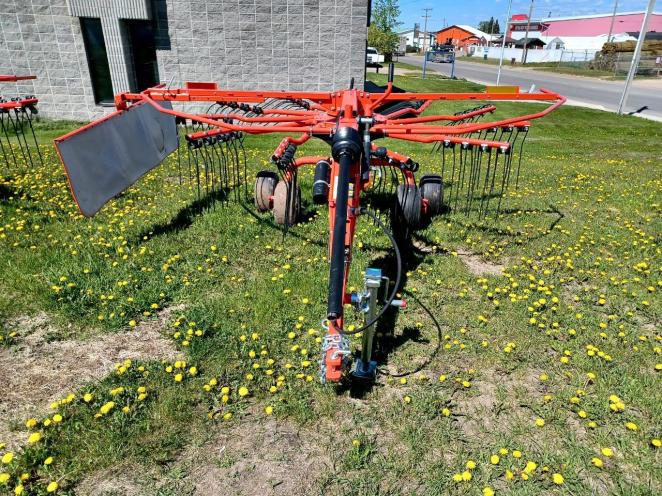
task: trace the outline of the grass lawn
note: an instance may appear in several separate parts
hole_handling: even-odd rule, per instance
[[[250,197],[245,204],[197,198],[195,181],[179,181],[177,161],[173,156],[91,220],[78,215],[50,139],[77,126],[43,121],[36,126],[46,164],[0,175],[0,389],[0,457],[0,494],[24,486],[26,493],[44,494],[49,486],[62,494],[337,494],[378,495],[507,494],[528,495],[605,494],[645,495],[662,493],[662,372],[661,297],[662,125],[650,121],[566,106],[532,126],[519,189],[507,193],[500,218],[483,221],[452,212],[415,236],[418,249],[409,259],[405,285],[411,305],[380,325],[380,334],[395,333],[383,346],[377,385],[361,399],[316,379],[328,276],[326,259],[327,212],[311,202],[312,169],[300,175],[307,218],[284,236],[268,214],[254,214]],[[388,256],[388,240],[366,220],[359,223],[352,279],[359,286],[362,270]],[[480,87],[469,82],[401,76],[395,84],[411,91],[469,91]],[[246,138],[250,185],[255,171],[266,168],[279,137]],[[421,163],[421,173],[440,171],[440,160],[429,145],[391,144]],[[503,103],[499,115],[538,109],[539,105]],[[428,307],[442,326],[441,334],[417,301]],[[304,147],[313,154],[327,153],[320,143]],[[427,112],[460,108],[437,102]],[[369,74],[376,83],[385,83],[385,75]]]

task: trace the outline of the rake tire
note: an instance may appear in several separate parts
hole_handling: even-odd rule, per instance
[[[402,184],[397,187],[396,200],[394,207],[394,221],[396,225],[414,230],[419,228],[421,224],[421,190],[416,186]]]
[[[256,209],[260,212],[267,212],[270,208],[270,199],[274,194],[278,181],[278,176],[276,173],[269,171],[259,171],[256,177],[254,185],[254,196]]]
[[[301,208],[301,192],[300,187],[296,187],[290,200],[289,211],[289,216],[286,216],[287,208],[287,199],[288,183],[284,181],[279,181],[275,188],[273,196],[273,208],[272,210],[275,222],[279,225],[285,225],[287,220],[289,225],[293,225],[297,220],[300,214]]]
[[[429,216],[435,216],[440,214],[443,208],[442,199],[442,192],[443,184],[441,176],[437,175],[424,175],[419,182],[419,186],[422,198],[428,201],[428,212]]]

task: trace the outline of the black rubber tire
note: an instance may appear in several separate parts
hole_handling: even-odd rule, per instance
[[[269,171],[261,171],[257,173],[254,185],[254,196],[256,209],[260,212],[267,212],[270,208],[270,199],[273,195],[278,182],[278,176],[275,172]]]
[[[437,175],[424,175],[419,182],[419,186],[422,198],[428,201],[428,214],[431,216],[435,216],[441,213],[443,208],[442,199],[442,192],[443,184],[441,176]]]
[[[411,229],[418,229],[421,224],[421,209],[422,203],[421,198],[421,191],[417,186],[403,185],[399,185],[397,189],[397,200],[395,204],[395,219],[398,224],[402,224]]]
[[[273,196],[273,208],[272,210],[276,224],[285,225],[286,218],[287,194],[288,184],[282,180],[276,186]],[[296,222],[300,215],[301,207],[301,191],[298,185],[294,192],[294,197],[290,200],[288,221],[290,226]]]

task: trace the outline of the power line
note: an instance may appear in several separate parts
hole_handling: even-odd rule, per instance
[[[513,0],[509,0],[508,12],[506,17],[506,21],[504,29],[503,39],[502,43],[498,69],[496,85],[498,86],[500,82],[501,73],[502,69],[504,56],[506,40],[509,30],[509,26],[511,21],[510,17],[511,17],[512,6]]]
[[[427,26],[428,18],[431,17],[430,12],[434,9],[430,8],[424,8],[425,15],[422,17],[425,19],[424,26],[423,52],[424,59],[423,66],[422,78],[425,79],[427,58],[426,49],[426,43],[429,36],[427,32]]]
[[[612,41],[612,36],[616,17],[618,8],[618,0],[615,0],[613,12],[610,25],[607,41],[610,42]]]

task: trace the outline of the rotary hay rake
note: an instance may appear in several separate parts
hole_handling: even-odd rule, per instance
[[[38,145],[32,122],[37,113],[37,99],[31,95],[8,97],[4,95],[0,99],[0,153],[4,163],[4,171],[8,173],[23,166],[33,167],[37,164],[44,164]],[[37,79],[35,76],[20,76],[0,75],[0,83],[15,83],[20,81]]]
[[[519,178],[522,148],[532,120],[546,116],[566,100],[554,92],[523,93],[516,87],[489,87],[486,93],[394,93],[392,64],[384,93],[370,93],[352,88],[331,92],[243,91],[219,90],[215,83],[187,83],[181,90],[160,86],[141,92],[116,95],[116,113],[55,140],[75,199],[83,215],[92,216],[106,203],[176,151],[180,175],[196,181],[198,193],[218,189],[237,195],[242,184],[246,194],[246,166],[243,145],[244,136],[277,133],[298,134],[283,138],[271,157],[276,170],[258,172],[254,185],[254,202],[258,212],[272,211],[275,222],[286,228],[296,221],[301,209],[301,191],[297,178],[299,167],[314,166],[313,202],[328,205],[329,219],[328,257],[330,262],[327,313],[323,324],[327,331],[321,349],[320,372],[321,382],[339,382],[350,369],[349,335],[362,333],[362,349],[351,376],[371,381],[376,373],[376,363],[372,358],[375,324],[391,306],[404,308],[406,301],[395,299],[400,287],[403,263],[398,240],[424,225],[434,216],[455,209],[484,217],[495,200],[497,211],[503,191]],[[385,232],[393,247],[397,268],[395,281],[389,281],[379,269],[369,268],[364,272],[365,290],[349,293],[347,288],[356,224],[361,214],[368,217]],[[491,102],[451,115],[421,115],[434,102],[467,102],[525,101],[548,103],[544,109],[532,114],[486,122],[483,118],[497,110]],[[409,157],[373,143],[381,137],[430,144],[441,157],[442,175],[424,175],[417,184],[414,176],[420,165]],[[330,146],[329,155],[296,157],[298,149],[314,136]],[[353,305],[364,318],[363,326],[345,328],[345,305]],[[194,114],[173,109],[172,103],[209,102],[206,113]],[[380,213],[365,207],[366,200],[377,207],[384,199],[390,215],[385,223]],[[183,133],[186,146],[181,150],[179,133]]]

